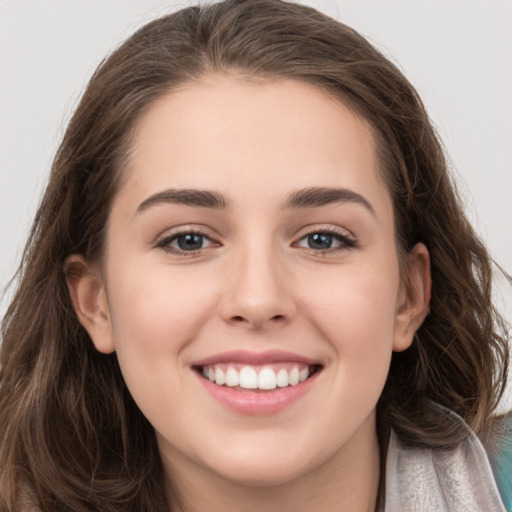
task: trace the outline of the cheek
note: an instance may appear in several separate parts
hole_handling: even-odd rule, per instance
[[[114,341],[118,350],[129,344],[138,346],[150,356],[153,350],[174,351],[182,344],[194,336],[213,306],[212,296],[205,281],[200,282],[188,273],[172,272],[156,265],[152,268],[142,268],[130,273],[121,272],[116,274],[116,278],[109,282],[109,302],[112,321]]]
[[[326,280],[322,293],[317,291],[309,294],[308,301],[311,320],[324,339],[328,340],[332,346],[337,365],[344,368],[339,374],[358,381],[364,378],[381,380],[386,378],[393,345],[397,293],[399,280],[397,268],[392,265],[386,268],[371,267],[365,271],[358,272],[354,269],[346,268],[336,276]]]
[[[130,269],[118,267],[109,282],[109,298],[112,333],[116,353],[124,379],[135,401],[144,414],[155,425],[164,425],[172,421],[169,411],[161,404],[173,404],[185,411],[188,403],[192,403],[192,397],[187,397],[181,392],[176,395],[176,389],[183,389],[183,353],[199,334],[216,303],[210,289],[214,285],[202,279],[192,279],[192,274],[185,272],[173,272],[167,267],[130,265]]]

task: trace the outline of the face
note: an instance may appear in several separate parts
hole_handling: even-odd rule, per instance
[[[427,257],[421,247],[410,254],[412,280],[416,275],[419,286],[408,287],[400,278],[391,198],[380,176],[371,128],[345,106],[310,85],[286,80],[256,84],[235,77],[217,76],[182,88],[157,101],[138,123],[130,164],[111,210],[104,259],[70,291],[80,317],[100,352],[116,351],[124,378],[138,406],[154,427],[165,464],[178,472],[184,466],[245,483],[284,482],[350,457],[375,444],[375,407],[387,376],[392,351],[406,349],[424,312]]]

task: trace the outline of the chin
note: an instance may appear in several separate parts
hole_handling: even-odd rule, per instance
[[[203,459],[203,464],[220,477],[235,484],[251,487],[267,487],[284,485],[300,478],[326,463],[329,458],[329,453],[324,449],[313,449],[319,442],[312,439],[291,441],[292,433],[290,432],[285,440],[281,435],[274,438],[264,435],[250,443],[223,444],[224,447],[230,446],[224,453],[215,450],[208,455],[208,460]]]
[[[274,460],[249,463],[245,461],[237,465],[232,465],[228,468],[221,468],[217,467],[217,472],[218,476],[235,484],[250,487],[270,487],[284,485],[295,480],[313,469],[296,462],[281,460],[275,457]]]

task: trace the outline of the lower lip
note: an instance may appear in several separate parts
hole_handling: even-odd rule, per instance
[[[305,381],[300,383],[295,386],[289,386],[269,391],[236,390],[226,386],[219,386],[195,372],[202,385],[215,399],[228,408],[240,414],[251,415],[269,415],[277,413],[290,406],[304,396],[310,389],[320,372],[316,373]]]

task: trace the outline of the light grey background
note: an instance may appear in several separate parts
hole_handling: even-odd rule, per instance
[[[511,0],[306,0],[302,2],[313,6],[359,30],[397,63],[419,91],[447,149],[469,215],[497,261],[512,275],[512,7]],[[138,27],[157,16],[187,5],[188,1],[131,0],[0,0],[0,244],[0,289],[3,289],[14,272],[54,154],[67,122],[88,79],[103,57]],[[500,285],[504,298],[498,299],[507,316],[511,317],[511,289],[501,277]],[[8,292],[0,303],[0,317],[4,313],[10,295]]]

